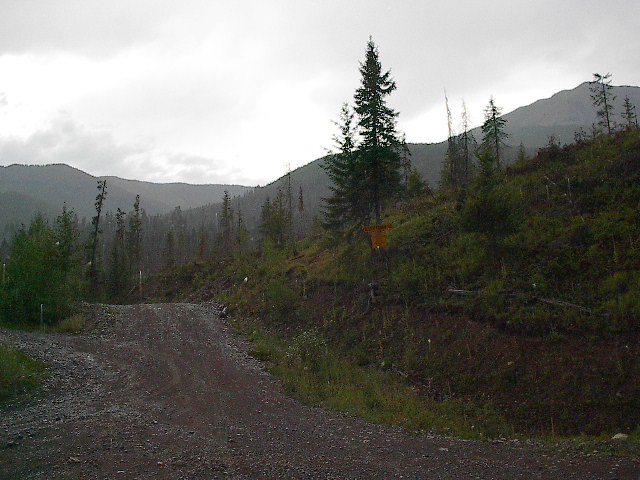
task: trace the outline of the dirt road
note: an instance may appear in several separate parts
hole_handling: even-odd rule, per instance
[[[468,442],[437,437],[416,437],[398,429],[371,425],[357,419],[305,406],[285,396],[259,363],[246,355],[247,347],[218,316],[213,305],[165,304],[128,306],[98,306],[86,333],[78,336],[48,335],[0,330],[0,342],[9,343],[52,366],[52,373],[40,398],[27,404],[10,406],[0,411],[0,479],[157,479],[269,478],[368,479],[404,478],[409,479],[640,479],[640,466],[632,461],[578,456],[558,456],[527,443]]]

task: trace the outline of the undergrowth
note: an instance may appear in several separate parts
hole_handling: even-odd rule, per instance
[[[46,369],[44,365],[17,351],[5,345],[0,345],[0,404],[4,402],[27,395],[33,391],[39,384],[46,374]]]
[[[487,439],[511,435],[512,431],[509,425],[499,413],[489,407],[480,407],[454,399],[436,401],[421,397],[413,388],[393,373],[374,368],[364,368],[344,360],[317,331],[304,331],[289,342],[255,327],[247,337],[255,344],[251,353],[255,357],[268,363],[270,372],[278,378],[288,393],[308,404],[320,406],[363,418],[374,423],[399,425],[415,432],[426,432],[457,436],[461,438]],[[242,324],[243,329],[252,328]]]
[[[296,255],[268,244],[261,252],[238,254],[211,263],[181,267],[168,284],[173,293],[200,291],[196,298],[213,298],[228,305],[231,315],[255,320],[245,328],[255,344],[254,355],[270,362],[271,368],[289,392],[305,401],[357,415],[376,422],[400,424],[414,431],[435,431],[470,438],[492,438],[509,435],[578,439],[576,445],[637,456],[640,385],[640,276],[640,225],[637,214],[640,195],[640,133],[633,132],[580,145],[542,150],[535,158],[517,163],[491,182],[472,186],[464,203],[457,192],[443,192],[403,202],[387,212],[384,222],[393,224],[388,249],[373,256],[361,231],[354,229],[342,235],[330,231],[299,243]],[[610,444],[606,439],[617,433],[630,433],[629,442]]]

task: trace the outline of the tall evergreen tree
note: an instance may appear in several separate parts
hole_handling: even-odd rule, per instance
[[[339,229],[350,223],[358,223],[363,222],[367,206],[363,205],[361,192],[364,187],[364,174],[361,170],[362,164],[358,160],[355,141],[354,114],[348,104],[344,103],[341,108],[340,121],[336,123],[340,133],[333,138],[338,151],[329,155],[326,159],[323,167],[331,182],[329,188],[332,196],[324,199],[324,214],[325,224],[328,228]]]
[[[355,111],[358,115],[358,124],[361,141],[357,148],[357,159],[363,164],[364,182],[365,189],[362,193],[367,199],[367,203],[373,211],[376,224],[380,224],[384,202],[401,192],[401,183],[400,172],[402,143],[396,130],[397,112],[386,105],[386,97],[396,89],[396,82],[391,78],[390,71],[383,72],[377,48],[371,38],[367,45],[365,62],[360,65],[361,85],[356,91],[354,97]]]
[[[224,190],[222,209],[219,222],[219,226],[222,237],[223,246],[226,253],[230,253],[232,248],[233,230],[233,211],[231,203],[231,198],[228,190]]]
[[[460,142],[453,129],[452,122],[452,117],[447,95],[445,90],[445,102],[447,117],[448,135],[447,146],[447,150],[442,167],[441,178],[441,185],[446,188],[459,189],[463,183],[463,173],[462,158],[459,146]]]
[[[298,229],[297,236],[299,239],[304,237],[306,230],[306,213],[305,209],[304,196],[302,186],[299,186],[298,199],[297,205],[298,215],[299,220],[298,223]]]
[[[54,233],[56,248],[56,268],[60,273],[64,298],[68,305],[69,311],[72,307],[72,303],[79,298],[79,293],[81,289],[81,276],[82,258],[81,251],[78,247],[79,241],[79,232],[77,216],[72,209],[68,209],[65,202],[62,212],[56,219],[54,229]]]
[[[473,152],[475,151],[477,142],[473,134],[470,130],[470,118],[466,107],[466,103],[463,100],[462,105],[462,131],[459,137],[459,145],[460,155],[462,162],[462,172],[463,176],[462,180],[462,184],[465,188],[468,187],[472,180],[474,164],[473,163]]]
[[[288,243],[288,218],[285,194],[279,189],[276,197],[272,202],[268,197],[262,207],[261,217],[260,232],[264,241],[268,241],[278,248],[285,248]]]
[[[128,222],[128,228],[126,236],[127,244],[127,250],[129,262],[130,275],[138,275],[142,270],[142,218],[140,204],[140,196],[136,194],[136,198],[133,207],[133,211],[129,213]]]
[[[175,238],[173,230],[169,230],[166,234],[165,238],[163,254],[164,262],[164,268],[172,268],[176,265],[175,250]]]
[[[628,131],[638,127],[638,122],[636,112],[636,107],[631,102],[627,95],[625,97],[623,106],[624,110],[622,113],[622,117],[625,119],[626,123],[625,127]]]
[[[109,289],[111,294],[115,296],[119,295],[125,291],[129,286],[130,280],[130,271],[128,267],[128,261],[125,234],[125,212],[118,208],[116,214],[116,229],[111,251],[111,261],[109,271]]]
[[[104,201],[107,195],[107,185],[106,180],[98,180],[97,183],[98,194],[95,203],[96,214],[92,219],[92,224],[93,228],[91,236],[91,248],[90,271],[91,289],[92,295],[97,295],[98,291],[98,280],[97,275],[98,271],[97,264],[97,258],[98,238],[100,231],[100,223],[102,210]]]
[[[247,245],[249,241],[249,233],[244,221],[241,211],[238,211],[236,228],[235,234],[235,238],[237,246],[238,253],[241,254],[246,250]]]
[[[406,139],[406,135],[403,133],[400,138],[402,147],[401,150],[401,164],[403,180],[403,187],[405,192],[408,187],[409,177],[411,175],[412,169],[411,152],[407,144]]]
[[[610,136],[614,128],[612,116],[613,108],[613,102],[616,98],[612,91],[611,80],[611,73],[603,75],[594,72],[593,77],[594,77],[590,84],[591,97],[597,110],[598,124],[605,129]]]
[[[402,159],[401,155],[403,143],[396,129],[397,113],[386,105],[386,98],[397,88],[388,71],[383,71],[376,46],[371,39],[367,44],[365,62],[360,64],[361,84],[357,89],[354,96],[355,110],[357,117],[357,130],[353,128],[354,115],[345,104],[341,110],[340,133],[336,140],[339,152],[328,157],[324,167],[331,181],[331,197],[325,199],[325,219],[327,227],[342,228],[349,224],[370,224],[372,217],[380,224],[384,203],[402,191],[401,173]],[[356,135],[360,142],[355,142]]]
[[[507,121],[502,117],[501,109],[496,104],[492,96],[485,110],[485,116],[484,123],[481,128],[483,136],[482,145],[483,150],[494,157],[496,164],[496,168],[502,169],[502,152],[505,145],[505,141],[508,137],[505,128]]]
[[[39,322],[41,309],[44,313],[43,319],[48,323],[56,322],[70,313],[71,299],[67,297],[69,290],[64,288],[64,276],[60,266],[59,250],[56,244],[56,234],[42,215],[38,213],[31,222],[28,229],[23,226],[14,236],[12,253],[7,268],[7,288],[12,298],[12,316],[13,320],[35,323]]]

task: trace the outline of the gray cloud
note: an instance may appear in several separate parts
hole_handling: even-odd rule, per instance
[[[36,165],[65,163],[97,176],[102,175],[111,175],[162,182],[170,182],[181,181],[191,183],[228,183],[230,178],[234,178],[240,183],[253,179],[249,176],[243,175],[238,169],[230,168],[209,158],[183,154],[160,152],[147,145],[124,145],[117,143],[109,132],[90,130],[76,123],[66,115],[61,115],[53,121],[48,128],[40,130],[25,138],[0,136],[0,163],[5,165],[16,164]]]
[[[129,0],[126,5],[95,0],[12,0],[5,2],[0,20],[0,92],[4,119],[0,132],[20,134],[14,154],[66,162],[82,161],[85,169],[117,168],[118,175],[162,180],[211,179],[265,183],[286,170],[287,162],[296,167],[323,154],[323,146],[329,146],[341,102],[351,99],[359,80],[358,63],[363,60],[365,44],[370,34],[379,47],[384,68],[390,68],[398,86],[389,103],[400,111],[399,126],[413,142],[443,140],[446,133],[443,91],[446,87],[455,116],[464,96],[475,124],[481,120],[483,107],[491,94],[506,111],[587,81],[595,71],[614,73],[614,83],[639,84],[640,64],[634,54],[640,47],[640,38],[632,20],[640,16],[638,0],[619,0],[604,7],[594,0],[496,0],[489,2],[465,1],[436,4],[422,0],[384,1],[240,0],[236,2],[201,0]],[[74,120],[68,134],[55,125],[31,126],[39,119],[47,122],[57,110],[66,110]],[[25,65],[24,76],[42,76],[7,83],[12,71]],[[47,149],[35,141],[57,143],[57,149]],[[27,126],[17,133],[10,129],[23,123]]]

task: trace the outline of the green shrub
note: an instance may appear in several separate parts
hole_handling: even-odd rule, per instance
[[[278,321],[283,321],[294,315],[300,301],[298,294],[292,289],[284,279],[276,278],[270,280],[267,285],[265,292],[265,298],[267,310],[272,319]]]
[[[70,317],[68,317],[60,321],[54,328],[54,332],[63,333],[67,333],[78,334],[85,328],[86,324],[86,317],[82,314],[78,313]]]
[[[0,403],[30,392],[39,385],[46,372],[44,365],[22,354],[7,346],[0,345]]]

